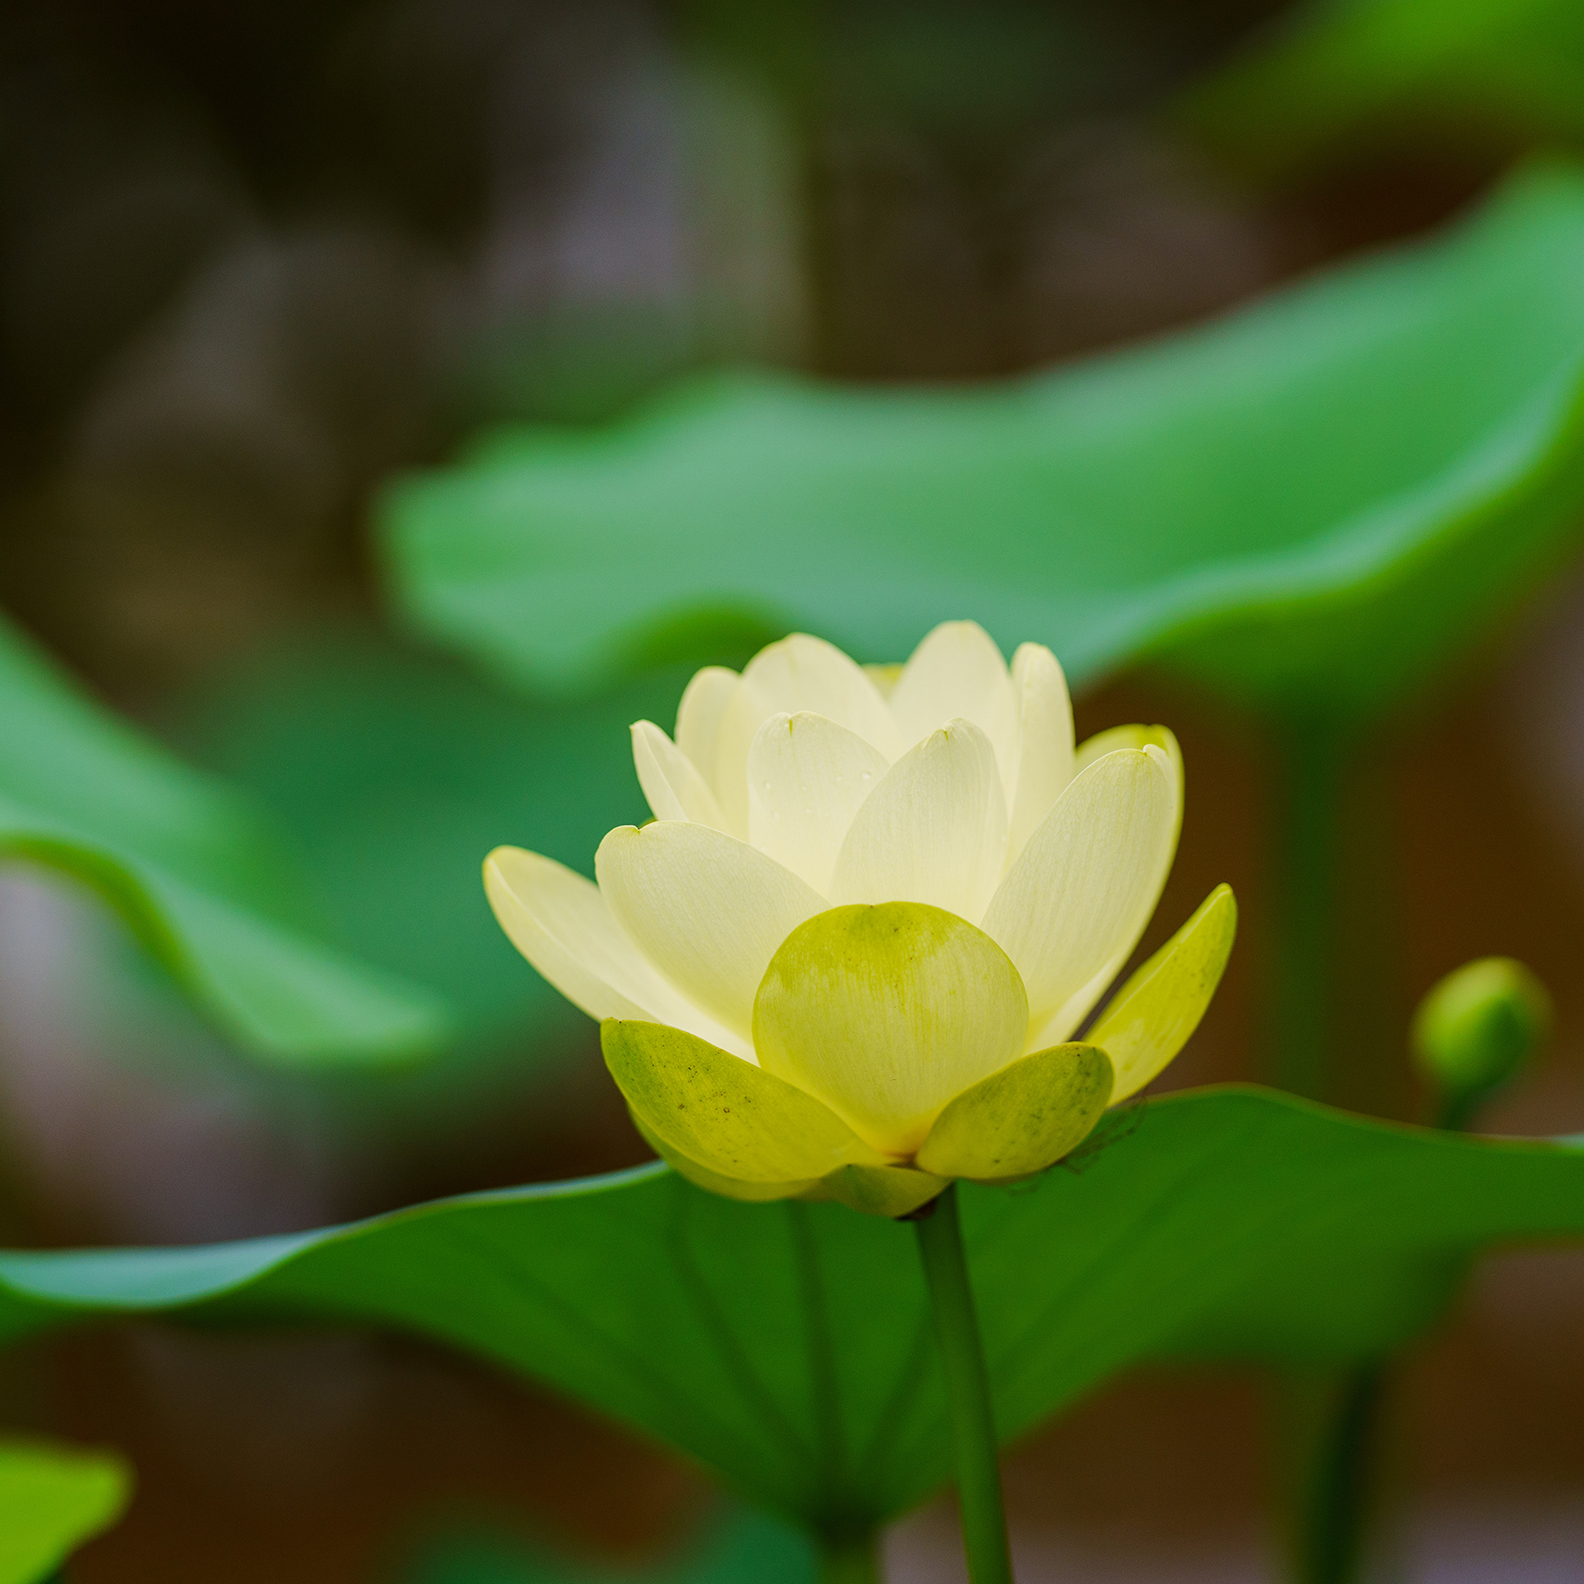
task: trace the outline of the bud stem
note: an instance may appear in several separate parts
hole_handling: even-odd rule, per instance
[[[936,1334],[946,1380],[957,1469],[961,1527],[971,1584],[1013,1584],[988,1378],[972,1296],[960,1224],[955,1183],[934,1200],[931,1213],[915,1221],[923,1267],[933,1309]]]

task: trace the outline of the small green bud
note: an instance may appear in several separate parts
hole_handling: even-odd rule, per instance
[[[1552,1004],[1543,984],[1522,964],[1510,958],[1492,957],[1470,962],[1442,979],[1420,1002],[1412,1027],[1413,1053],[1421,1069],[1442,1091],[1442,1127],[1456,1128],[1464,1125],[1475,1106],[1515,1078],[1549,1034]]]

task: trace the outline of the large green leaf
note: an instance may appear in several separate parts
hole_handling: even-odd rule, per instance
[[[344,1228],[207,1248],[0,1256],[0,1337],[101,1316],[165,1311],[217,1323],[274,1320],[382,1322],[442,1338],[523,1371],[701,1458],[747,1496],[831,1532],[889,1517],[933,1489],[949,1472],[946,1420],[912,1228],[825,1204],[750,1205],[708,1195],[657,1165],[593,1180],[469,1196],[414,1208]],[[1464,1263],[1491,1243],[1584,1235],[1584,1146],[1452,1138],[1358,1119],[1258,1090],[1177,1095],[1114,1118],[1108,1136],[1077,1165],[1016,1188],[964,1190],[964,1217],[1001,1429],[1014,1437],[1113,1372],[1144,1359],[1213,1354],[1323,1363],[1380,1354],[1418,1333],[1439,1310]]]
[[[72,1552],[118,1519],[131,1494],[131,1473],[120,1458],[21,1441],[0,1441],[0,1584],[34,1584],[51,1575]]]
[[[317,931],[306,882],[283,844],[239,795],[172,758],[85,697],[14,631],[0,624],[0,856],[38,863],[82,879],[108,901],[204,1012],[242,1046],[275,1062],[380,1061],[410,1057],[438,1046],[448,1034],[443,1004],[425,988],[355,959]]]
[[[1190,124],[1243,166],[1266,175],[1292,175],[1320,162],[1393,148],[1447,149],[1483,156],[1540,141],[1584,142],[1584,11],[1572,0],[1311,0],[1256,37],[1222,69],[1194,87],[1182,106]]]
[[[1584,474],[1584,175],[1561,167],[1530,171],[1449,236],[1339,269],[1204,329],[1035,379],[970,392],[864,391],[771,376],[723,378],[695,386],[603,433],[507,433],[456,469],[405,483],[385,504],[386,546],[401,599],[418,625],[518,678],[567,684],[661,653],[686,658],[805,627],[869,659],[899,659],[940,618],[976,616],[1007,648],[1028,637],[1050,642],[1076,679],[1149,655],[1251,703],[1366,715],[1404,696],[1578,541]]]

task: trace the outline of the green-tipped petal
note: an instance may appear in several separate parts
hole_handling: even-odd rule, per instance
[[[819,1179],[787,1182],[760,1182],[729,1177],[709,1170],[666,1143],[629,1107],[634,1126],[645,1141],[664,1162],[685,1179],[710,1192],[747,1202],[767,1202],[795,1197],[808,1197],[819,1189]]]
[[[1231,888],[1224,884],[1215,889],[1177,933],[1130,978],[1087,1035],[1088,1041],[1105,1049],[1117,1073],[1112,1103],[1125,1099],[1144,1087],[1170,1063],[1197,1027],[1215,991],[1228,960],[1236,933],[1237,907]]]
[[[939,1195],[949,1185],[947,1179],[906,1166],[873,1166],[849,1165],[829,1174],[802,1197],[832,1199],[862,1213],[891,1218],[907,1215]]]
[[[1105,1051],[1089,1044],[1065,1044],[1025,1056],[958,1095],[938,1117],[916,1159],[924,1171],[986,1182],[1010,1181],[1046,1169],[1084,1140],[1104,1112],[1112,1094],[1113,1067]]]
[[[778,948],[760,986],[754,1008],[754,1043],[762,1066],[823,1101],[867,1141],[890,1156],[912,1156],[943,1106],[956,1094],[1019,1056],[1028,1028],[1028,1001],[1013,963],[988,935],[951,913],[916,901],[833,908],[798,926]]]
[[[871,1149],[827,1106],[791,1084],[680,1029],[653,1023],[607,1019],[600,1027],[606,1064],[636,1117],[656,1139],[709,1172],[744,1182],[771,1183],[808,1182],[848,1163],[884,1164],[886,1157]]]

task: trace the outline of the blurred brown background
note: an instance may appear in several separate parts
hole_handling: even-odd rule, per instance
[[[183,692],[297,634],[381,619],[368,501],[391,470],[437,460],[490,421],[599,422],[689,366],[752,358],[869,380],[979,379],[1134,340],[1220,311],[1324,261],[1432,226],[1485,188],[1500,153],[1360,148],[1299,184],[1258,188],[1196,146],[1170,114],[1176,95],[1281,9],[1269,0],[1027,4],[1015,0],[657,5],[474,0],[14,2],[0,16],[0,603],[113,703],[162,730]],[[703,1482],[665,1457],[489,1371],[412,1341],[361,1335],[235,1337],[136,1327],[27,1348],[0,1364],[7,1421],[127,1451],[141,1486],[125,1524],[84,1553],[72,1576],[105,1584],[398,1579],[408,1547],[441,1523],[470,1515],[600,1556],[642,1556],[705,1510]],[[0,873],[0,1074],[13,1242],[190,1241],[296,1228],[447,1192],[603,1169],[644,1158],[587,1037],[545,1081],[491,1118],[452,1119],[408,1149],[360,1152],[303,1096],[107,1042],[70,1013],[91,907],[54,882]],[[1522,956],[1554,990],[1560,1023],[1549,1059],[1487,1125],[1526,1134],[1584,1131],[1583,1008],[1575,968],[1584,936],[1584,588],[1562,589],[1423,709],[1370,744],[1348,853],[1370,957],[1403,1029],[1415,998],[1451,966],[1488,951]],[[1520,1254],[1491,1263],[1452,1324],[1405,1372],[1395,1443],[1406,1576],[1439,1581],[1584,1580],[1584,1264],[1572,1255]],[[1225,1581],[1271,1577],[1259,1382],[1219,1375],[1122,1381],[1015,1455],[1008,1483],[1026,1579]],[[1170,1084],[1256,1077],[1261,1023],[1254,987],[1270,766],[1247,725],[1132,676],[1081,699],[1080,728],[1163,717],[1180,731],[1192,785],[1181,856],[1159,918],[1180,919],[1213,882],[1233,882],[1247,921],[1231,978]],[[899,1580],[957,1580],[959,1566],[943,1509],[906,1524],[891,1552]],[[1405,1078],[1382,1109],[1411,1107]]]

